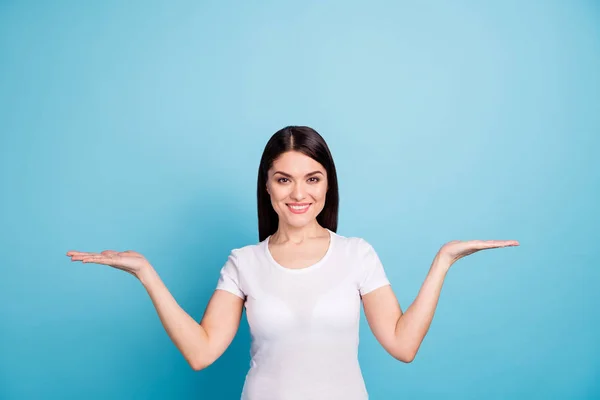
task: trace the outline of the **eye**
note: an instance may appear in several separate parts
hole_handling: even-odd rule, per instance
[[[283,178],[285,177],[277,179],[277,182],[281,183],[285,183],[281,181],[283,180],[286,180],[287,182],[287,178]]]
[[[317,177],[312,177],[308,179],[310,180],[314,179],[314,181],[311,181],[315,183],[316,183],[320,181],[321,180]]]

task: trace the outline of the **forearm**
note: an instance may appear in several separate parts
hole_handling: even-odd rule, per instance
[[[149,268],[142,273],[138,277],[146,290],[150,296],[162,324],[167,333],[173,342],[193,369],[200,369],[205,367],[209,358],[208,337],[206,332],[200,324],[198,323],[180,307],[163,282],[156,271],[152,268]]]
[[[445,277],[450,267],[451,262],[437,254],[433,261],[428,274],[415,300],[398,319],[395,329],[395,337],[399,348],[403,349],[403,358],[410,362],[414,358],[431,324],[437,305]]]

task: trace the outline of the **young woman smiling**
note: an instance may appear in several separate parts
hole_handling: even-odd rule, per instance
[[[147,290],[165,329],[192,368],[199,370],[207,367],[223,354],[235,336],[245,307],[252,337],[250,366],[241,397],[246,400],[336,399],[365,400],[368,396],[358,361],[358,332],[361,301],[370,328],[378,341],[391,356],[407,364],[413,360],[430,326],[446,274],[457,260],[480,250],[519,245],[515,240],[493,240],[451,241],[442,246],[435,256],[424,282],[414,302],[403,313],[374,248],[363,238],[341,236],[337,231],[339,197],[336,170],[327,144],[315,130],[301,126],[289,126],[275,133],[266,144],[259,166],[257,187],[259,243],[232,250],[221,270],[218,283],[199,324],[179,306],[159,277],[157,272],[143,255],[133,251],[120,252],[108,250],[97,253],[69,251],[70,260],[109,265],[129,272],[138,278]]]

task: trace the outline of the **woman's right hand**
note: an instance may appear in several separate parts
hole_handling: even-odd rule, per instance
[[[142,254],[130,250],[122,252],[119,252],[111,250],[107,250],[99,253],[72,251],[68,251],[66,255],[71,257],[71,261],[81,261],[84,263],[92,263],[108,265],[115,268],[123,270],[139,278],[142,273],[150,269],[151,265]]]

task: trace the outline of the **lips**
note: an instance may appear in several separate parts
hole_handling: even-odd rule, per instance
[[[288,203],[287,206],[290,211],[291,212],[295,214],[302,214],[306,212],[310,207],[312,203]]]

